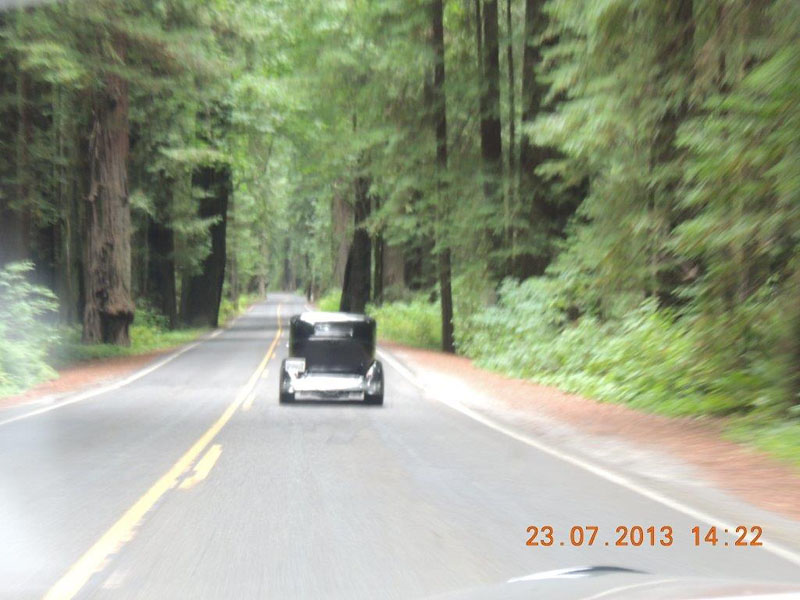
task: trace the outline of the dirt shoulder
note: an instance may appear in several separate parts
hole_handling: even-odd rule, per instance
[[[124,377],[147,364],[159,356],[171,352],[175,348],[170,348],[159,351],[133,356],[123,356],[92,360],[74,364],[58,370],[58,376],[54,379],[43,382],[20,394],[0,398],[0,409],[31,403],[50,397],[55,397],[79,391]]]
[[[512,378],[476,367],[468,358],[393,344],[383,344],[415,370],[435,370],[459,378],[471,387],[505,407],[519,413],[554,419],[587,434],[618,438],[642,448],[672,455],[691,465],[706,478],[722,489],[760,508],[776,512],[792,519],[800,520],[800,471],[746,446],[725,439],[722,434],[723,423],[710,419],[673,418],[640,412],[622,404],[603,403],[529,381]]]

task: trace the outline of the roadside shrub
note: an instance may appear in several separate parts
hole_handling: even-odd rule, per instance
[[[316,304],[320,311],[325,311],[334,312],[339,310],[341,298],[341,289],[336,288],[332,288],[319,298]]]
[[[430,303],[424,298],[417,298],[409,302],[393,302],[385,303],[380,306],[369,305],[366,312],[377,320],[377,330],[379,339],[423,348],[436,349],[441,348],[441,317],[438,303]]]
[[[96,344],[86,345],[81,342],[81,325],[63,325],[58,328],[59,333],[58,338],[49,355],[50,363],[57,367],[90,360],[136,355],[174,347],[191,341],[204,331],[204,329],[169,329],[169,322],[167,317],[145,302],[140,300],[137,304],[134,320],[130,327],[131,346],[127,347],[110,344]],[[243,295],[242,306],[246,305],[246,299]]]
[[[11,263],[0,271],[0,395],[15,393],[43,379],[53,376],[54,372],[46,361],[48,349],[55,340],[57,335],[51,323],[46,323],[46,317],[57,309],[54,295],[45,288],[31,284],[26,275],[34,268],[30,262]]]
[[[221,326],[231,319],[241,314],[259,297],[255,294],[246,293],[239,296],[239,302],[238,311],[237,309],[232,301],[224,294],[221,300],[218,316],[218,322]],[[164,327],[166,329],[166,323]]]
[[[500,286],[498,303],[468,318],[459,333],[459,350],[484,366],[517,376],[531,378],[606,400],[621,401],[668,414],[727,414],[779,406],[781,396],[779,364],[768,357],[772,328],[767,314],[763,316],[761,329],[738,330],[736,322],[726,323],[707,321],[700,315],[679,315],[672,311],[658,308],[654,300],[647,299],[618,319],[602,320],[588,313],[573,321],[567,317],[566,303],[554,280],[539,278],[521,282],[507,281]],[[764,311],[765,302],[754,299],[753,304]],[[751,310],[746,304],[739,311]]]

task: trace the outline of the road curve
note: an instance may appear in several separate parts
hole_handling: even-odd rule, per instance
[[[692,518],[501,433],[427,398],[391,364],[386,364],[386,403],[384,407],[326,404],[283,406],[277,403],[277,369],[286,352],[286,319],[303,308],[303,298],[275,293],[226,329],[125,386],[0,425],[0,598],[415,598],[493,584],[539,571],[582,565],[618,565],[666,576],[690,575],[800,581],[799,566],[757,548],[725,546],[694,546]],[[617,526],[672,526],[675,535],[672,546],[615,546]],[[595,525],[600,529],[594,546],[572,546],[568,534],[574,525]],[[552,526],[556,534],[553,546],[526,546],[528,525]],[[36,411],[31,407],[0,412],[0,422]]]

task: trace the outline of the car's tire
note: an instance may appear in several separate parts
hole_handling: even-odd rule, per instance
[[[383,405],[384,397],[384,381],[382,365],[380,361],[375,361],[374,366],[377,367],[380,379],[380,391],[373,394],[365,393],[365,404],[374,405]]]
[[[366,394],[364,402],[369,405],[383,405],[383,401],[384,397],[382,392],[379,394]]]
[[[281,367],[279,381],[279,404],[286,404],[293,403],[295,400],[294,393],[284,391],[284,384],[285,380],[289,378],[289,374],[287,372],[285,368],[285,359],[281,362]]]

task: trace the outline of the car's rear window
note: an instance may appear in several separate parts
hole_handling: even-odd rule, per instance
[[[317,323],[314,327],[314,334],[317,335],[326,337],[349,338],[353,337],[353,323]]]

